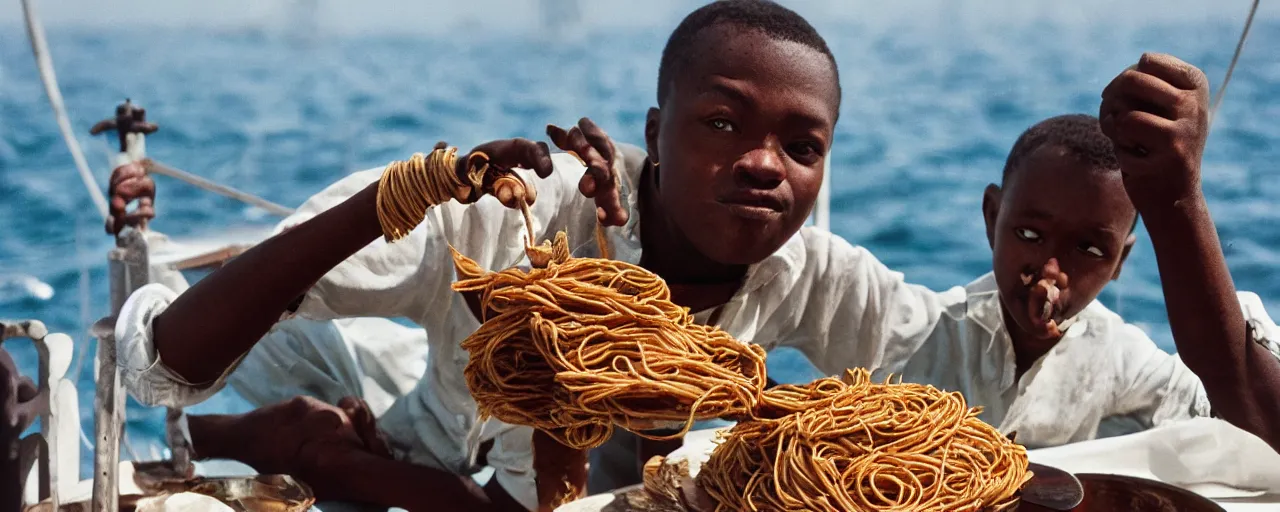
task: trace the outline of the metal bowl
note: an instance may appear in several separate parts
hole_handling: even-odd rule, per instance
[[[1222,507],[1199,495],[1183,489],[1156,481],[1134,477],[1115,475],[1082,473],[1075,475],[1084,486],[1084,501],[1072,510],[1078,512],[1110,512],[1114,511],[1139,512],[1226,512]],[[1022,503],[1017,510],[1021,512],[1038,512],[1051,510],[1040,506]]]

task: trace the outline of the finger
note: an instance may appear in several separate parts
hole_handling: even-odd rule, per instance
[[[594,198],[598,187],[596,179],[590,172],[586,172],[580,179],[578,186],[580,193],[584,196],[590,198]]]
[[[599,192],[594,199],[597,207],[597,217],[598,221],[605,225],[614,226],[621,226],[625,225],[629,217],[627,209],[623,206],[619,189],[616,187],[610,187]]]
[[[390,457],[390,451],[377,426],[375,417],[365,401],[355,397],[349,396],[339,401],[339,406],[345,412],[352,422],[358,435],[369,450],[380,455]]]
[[[109,186],[114,186],[118,183],[128,180],[140,178],[147,178],[148,176],[144,167],[136,162],[132,162],[120,166],[113,170],[109,182]]]
[[[613,144],[603,129],[602,129],[588,118],[584,117],[579,120],[578,127],[590,145],[595,148],[607,163],[611,165],[615,157]]]
[[[155,192],[155,186],[154,181],[146,178],[138,178],[123,181],[117,184],[112,193],[113,199],[123,199],[125,204],[133,200],[138,199],[143,197],[154,198]]]
[[[587,139],[583,131],[575,127],[568,132],[566,144],[585,162],[587,174],[593,179],[593,185],[580,182],[579,187],[581,192],[588,197],[594,198],[609,188],[613,188],[612,167]]]
[[[568,132],[565,130],[553,124],[548,124],[547,126],[546,133],[556,147],[564,151],[572,151],[575,149],[568,146]]]
[[[546,178],[550,176],[553,171],[553,164],[548,146],[545,142],[539,141],[527,147],[528,153],[527,158],[531,169],[541,178]]]
[[[1207,79],[1201,70],[1171,55],[1155,53],[1144,53],[1136,66],[1136,70],[1155,76],[1181,90],[1194,90],[1207,86]]]
[[[1152,148],[1169,146],[1175,136],[1177,128],[1176,122],[1155,115],[1150,113],[1137,110],[1129,110],[1115,116],[1114,125],[1115,136],[1113,140],[1119,149],[1133,156],[1144,156]]]
[[[1139,109],[1171,119],[1177,119],[1179,108],[1185,97],[1185,93],[1167,82],[1153,75],[1134,70],[1127,70],[1118,76],[1104,89],[1103,98],[1119,96],[1124,98]]]
[[[519,167],[529,169],[535,169],[537,165],[535,161],[537,152],[537,146],[532,140],[521,138],[517,138],[499,142],[497,151],[487,153],[492,157],[492,162],[500,167],[505,168]]]

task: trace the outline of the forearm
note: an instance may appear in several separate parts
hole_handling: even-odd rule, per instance
[[[382,234],[376,211],[377,187],[375,183],[333,208],[254,247],[184,292],[155,319],[152,325],[155,348],[166,365],[191,383],[212,381],[266,333],[290,304],[330,270]]]
[[[386,507],[399,507],[411,512],[425,511],[457,512],[528,512],[508,497],[491,497],[470,477],[457,475],[437,469],[385,458],[371,454],[359,453],[348,456],[343,473],[345,480],[340,491],[344,500],[355,501]]]
[[[492,498],[470,478],[431,468],[394,460],[367,452],[353,451],[340,452],[323,467],[285,467],[246,440],[252,437],[256,429],[268,428],[282,421],[278,416],[254,416],[259,410],[245,414],[189,416],[189,425],[194,453],[200,460],[217,459],[235,460],[250,465],[260,472],[273,473],[301,471],[293,476],[311,484],[319,499],[367,503],[387,507],[399,507],[413,512],[418,510],[449,511],[527,511],[495,486]]]
[[[1175,204],[1143,209],[1142,214],[1154,246],[1173,337],[1181,358],[1203,382],[1215,414],[1261,437],[1273,446],[1280,446],[1280,362],[1248,336],[1246,324],[1216,231],[1202,195]]]

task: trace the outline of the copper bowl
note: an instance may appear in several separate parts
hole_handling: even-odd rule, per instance
[[[1115,475],[1082,473],[1075,475],[1084,487],[1084,501],[1072,510],[1078,512],[1130,512],[1226,512],[1222,507],[1207,499],[1190,491],[1156,481],[1134,477]],[[1040,506],[1023,503],[1018,508],[1018,512],[1037,512],[1051,510]]]

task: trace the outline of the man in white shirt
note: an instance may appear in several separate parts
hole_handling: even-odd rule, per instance
[[[797,14],[765,0],[732,0],[712,3],[690,15],[671,36],[659,74],[658,105],[648,113],[645,150],[615,146],[588,120],[569,132],[549,130],[558,147],[576,152],[587,164],[523,140],[499,141],[477,147],[501,167],[519,167],[523,179],[538,186],[532,211],[539,239],[566,230],[578,256],[594,256],[595,223],[605,224],[614,258],[639,264],[666,279],[674,301],[695,311],[700,322],[717,316],[719,325],[739,339],[798,346],[831,369],[876,363],[885,348],[929,332],[940,312],[932,293],[909,285],[866,252],[826,232],[801,228],[815,201],[840,104],[837,67],[822,38]],[[403,240],[386,244],[376,208],[380,168],[351,175],[310,200],[282,226],[290,226],[178,296],[157,285],[133,294],[117,324],[120,358],[129,390],[144,403],[186,405],[215,392],[239,361],[263,353],[254,346],[288,310],[312,320],[352,317],[405,317],[426,328],[430,350],[423,380],[376,420],[379,432],[370,433],[368,408],[348,400],[336,406],[303,400],[257,411],[244,418],[191,419],[197,454],[205,434],[210,455],[265,451],[255,465],[299,476],[325,498],[427,510],[535,507],[529,428],[490,422],[480,424],[461,373],[468,356],[457,344],[480,325],[464,297],[453,292],[449,244],[490,270],[523,262],[522,216],[476,189],[465,204],[450,201],[430,208],[424,221]],[[482,462],[496,470],[484,492],[471,488],[468,476]],[[394,458],[382,455],[382,437]]]

